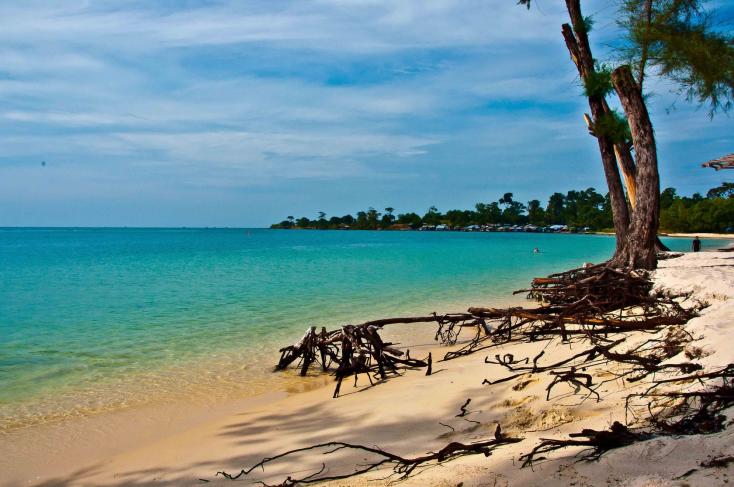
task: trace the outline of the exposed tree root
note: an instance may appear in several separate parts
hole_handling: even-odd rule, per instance
[[[387,319],[352,325],[330,332],[312,327],[298,343],[282,349],[277,371],[298,360],[302,376],[317,362],[324,371],[333,370],[337,381],[333,397],[338,397],[343,378],[366,374],[371,383],[374,378],[384,379],[406,368],[425,367],[429,376],[433,359],[418,360],[382,341],[378,332],[386,325],[400,323],[436,323],[435,339],[444,345],[456,344],[463,329],[473,330],[472,338],[459,348],[445,354],[444,361],[503,345],[544,341],[587,346],[565,358],[551,363],[543,363],[544,350],[533,357],[518,358],[509,353],[485,357],[485,363],[501,366],[513,374],[483,384],[493,385],[533,374],[546,373],[550,378],[546,388],[546,399],[550,399],[556,387],[571,386],[573,393],[602,400],[598,387],[612,381],[623,380],[630,384],[653,378],[647,391],[627,395],[627,413],[642,424],[634,431],[616,421],[608,431],[584,430],[565,439],[545,439],[529,453],[520,457],[526,467],[545,454],[571,446],[582,446],[591,449],[582,459],[596,459],[607,451],[661,434],[710,433],[724,428],[723,409],[734,405],[734,365],[717,371],[703,372],[699,364],[692,362],[670,362],[694,339],[682,326],[707,305],[697,302],[682,306],[691,296],[655,291],[647,273],[643,271],[621,271],[605,265],[596,265],[534,279],[530,288],[519,291],[540,302],[536,308],[471,308],[465,313]],[[498,445],[520,441],[503,435],[498,428],[495,439],[476,443],[450,443],[437,452],[414,458],[405,458],[374,447],[333,442],[292,450],[264,460],[234,477],[222,472],[225,477],[235,479],[278,459],[308,450],[331,448],[326,454],[345,449],[357,449],[377,455],[378,459],[346,474],[330,475],[325,465],[318,471],[302,479],[287,478],[282,485],[348,478],[390,463],[394,473],[406,478],[418,466],[434,461],[439,463],[458,456],[479,453],[487,455]],[[469,398],[461,407],[458,418],[468,415]],[[639,332],[653,335],[648,340],[639,341]],[[698,390],[680,389],[685,384],[701,386]],[[637,333],[634,345],[628,345],[630,333]],[[648,412],[645,419],[639,412],[642,407]]]
[[[379,331],[386,325],[405,323],[436,323],[435,339],[445,345],[455,345],[463,329],[474,329],[474,336],[460,349],[446,353],[443,360],[448,360],[510,342],[548,340],[560,337],[566,342],[576,339],[588,339],[595,345],[602,343],[608,334],[641,331],[653,333],[669,326],[683,324],[696,314],[696,308],[686,309],[678,302],[688,296],[671,296],[652,292],[652,283],[645,272],[623,272],[601,264],[534,279],[530,289],[520,291],[542,302],[542,306],[534,308],[471,308],[465,313],[392,318],[371,321],[357,325],[347,325],[329,332],[323,327],[319,333],[312,326],[297,344],[282,348],[276,370],[283,370],[298,360],[301,375],[306,375],[313,365],[320,364],[322,371],[333,371],[337,382],[333,396],[338,398],[342,381],[350,376],[366,375],[372,384],[374,379],[384,380],[405,368],[428,367],[428,360],[414,359],[380,338]],[[656,373],[660,360],[654,357],[626,356],[627,360],[636,360],[639,369]],[[607,349],[598,349],[599,354],[609,353]],[[611,360],[621,360],[625,358],[606,356]]]
[[[634,417],[641,416],[636,410],[643,409],[647,411],[649,424],[658,432],[677,435],[714,433],[724,430],[726,418],[721,412],[734,405],[734,363],[726,367],[715,371],[687,376],[656,380],[645,392],[628,395],[626,402],[626,411]],[[690,389],[691,384],[703,385],[701,389]],[[637,407],[632,403],[636,401],[643,403]],[[676,389],[669,389],[665,386],[674,386]]]
[[[432,371],[432,359],[430,355],[424,360],[411,358],[409,352],[404,352],[394,347],[392,343],[382,341],[379,332],[385,325],[400,323],[436,323],[438,327],[435,339],[445,344],[454,344],[462,328],[467,327],[485,329],[484,320],[467,313],[414,317],[392,318],[367,322],[359,325],[346,325],[339,329],[328,333],[324,327],[318,334],[315,326],[310,328],[296,344],[280,349],[281,357],[274,370],[284,370],[296,361],[301,375],[305,376],[313,365],[320,364],[323,372],[333,370],[337,382],[333,396],[338,398],[343,380],[353,375],[356,382],[359,375],[364,373],[372,384],[373,378],[382,380],[387,379],[389,375],[398,375],[401,369],[410,368],[427,368],[426,375],[430,375]]]

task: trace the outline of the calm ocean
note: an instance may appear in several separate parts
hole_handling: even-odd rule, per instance
[[[220,394],[249,395],[284,386],[269,372],[278,357],[277,348],[298,338],[309,324],[332,326],[384,316],[461,310],[468,304],[485,305],[507,302],[511,291],[526,285],[532,277],[602,260],[611,254],[614,239],[606,236],[441,232],[295,231],[252,229],[0,229],[0,430],[174,397],[192,399]],[[687,249],[689,240],[667,239],[672,248]]]

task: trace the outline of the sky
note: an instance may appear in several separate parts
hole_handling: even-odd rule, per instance
[[[596,141],[587,132],[581,116],[588,108],[559,30],[565,15],[560,0],[537,0],[528,12],[511,0],[268,0],[231,1],[195,0],[53,2],[20,0],[0,4],[0,226],[265,226],[289,216],[342,215],[370,207],[422,212],[433,204],[443,211],[497,200],[505,192],[513,192],[516,200],[547,199],[552,192],[591,187],[606,192]],[[649,104],[657,138],[662,187],[675,186],[680,194],[702,192],[732,177],[699,167],[702,162],[734,151],[732,115],[709,118],[707,109],[685,103],[665,80],[649,80]],[[596,18],[592,39],[596,57],[607,58],[617,36],[614,1],[583,1],[584,12]],[[734,20],[734,5],[718,0],[717,22],[729,30]]]

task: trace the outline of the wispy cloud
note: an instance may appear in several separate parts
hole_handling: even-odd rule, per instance
[[[527,199],[574,186],[601,185],[602,177],[593,143],[579,118],[585,109],[572,67],[559,34],[559,24],[565,20],[560,2],[543,2],[528,12],[510,2],[475,0],[346,0],[134,2],[103,1],[70,3],[31,0],[0,3],[3,28],[0,33],[0,224],[129,224],[141,207],[158,208],[170,221],[149,221],[153,224],[264,224],[298,207],[306,210],[401,204],[418,209],[434,203],[442,207],[469,205],[508,189]],[[727,138],[726,121],[709,122],[704,113],[686,111],[685,117],[665,114],[667,90],[656,100],[654,113],[665,164],[684,169],[705,139],[715,147]],[[105,221],[79,201],[115,204],[115,221]],[[688,187],[710,183],[710,176],[693,171],[684,178]],[[605,18],[597,35],[604,40],[614,37],[614,23]],[[584,7],[608,17],[608,2],[595,0]],[[193,208],[187,202],[195,197],[201,204]],[[676,177],[682,170],[663,172]]]

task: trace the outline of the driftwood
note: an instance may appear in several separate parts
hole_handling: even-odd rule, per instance
[[[507,377],[483,383],[493,385],[532,374],[548,373],[547,400],[557,387],[570,386],[574,393],[602,400],[597,388],[608,382],[622,380],[632,383],[653,377],[650,388],[644,392],[627,395],[627,411],[635,410],[631,403],[638,399],[649,414],[645,422],[634,431],[616,421],[608,431],[584,430],[565,439],[544,439],[529,453],[520,457],[526,467],[546,454],[572,445],[591,449],[582,459],[595,459],[607,451],[661,434],[687,434],[719,431],[724,425],[723,409],[734,405],[734,364],[719,371],[704,372],[699,364],[691,362],[671,362],[694,338],[681,327],[706,305],[698,302],[682,306],[691,296],[684,294],[672,295],[654,290],[648,274],[643,271],[624,271],[598,264],[534,279],[529,288],[518,291],[539,302],[534,308],[509,308],[473,307],[462,313],[384,319],[343,327],[329,332],[311,327],[300,341],[283,349],[276,370],[283,370],[295,362],[303,376],[316,364],[334,374],[337,382],[333,397],[338,397],[343,379],[365,373],[370,381],[400,374],[405,368],[425,368],[428,376],[432,371],[432,355],[425,360],[414,359],[390,343],[383,342],[379,334],[384,326],[403,323],[427,323],[436,325],[435,340],[442,344],[454,346],[463,330],[472,330],[472,336],[460,348],[445,353],[443,361],[512,343],[550,341],[586,346],[566,358],[545,364],[543,350],[533,357],[518,358],[509,353],[485,357],[485,363],[500,366],[511,372]],[[327,454],[346,449],[354,449],[377,455],[378,459],[345,474],[330,475],[325,464],[317,471],[301,479],[287,478],[281,486],[352,477],[386,465],[393,465],[393,475],[408,476],[419,466],[431,462],[442,462],[458,456],[480,453],[487,455],[499,445],[521,440],[503,435],[498,426],[495,439],[466,444],[450,443],[438,451],[414,458],[407,458],[372,447],[335,441],[293,450],[268,458],[234,476],[220,472],[226,478],[237,479],[273,461],[299,452],[328,448]],[[631,347],[627,342],[628,334],[635,332],[655,335]],[[456,416],[466,420],[471,399],[467,399]],[[680,390],[680,384],[697,384],[702,388],[697,390]],[[607,376],[602,379],[595,377],[595,370],[604,370]],[[676,386],[676,390],[665,390],[666,385]]]
[[[541,439],[541,443],[536,446],[532,451],[518,458],[523,461],[522,468],[532,466],[534,461],[546,459],[540,455],[572,446],[585,447],[591,450],[581,459],[591,461],[597,459],[607,451],[629,445],[635,442],[650,438],[649,434],[631,432],[625,425],[615,421],[609,430],[598,431],[591,429],[584,429],[579,433],[573,433],[568,436],[573,438],[569,440],[549,439]]]
[[[459,349],[447,352],[442,360],[449,360],[508,342],[545,340],[561,337],[564,342],[574,339],[589,339],[596,346],[610,334],[638,331],[655,332],[669,326],[683,324],[696,314],[696,309],[684,309],[678,301],[686,296],[667,296],[652,292],[652,283],[644,271],[622,271],[603,265],[595,265],[576,269],[533,280],[531,288],[519,291],[541,302],[541,306],[534,308],[503,308],[471,307],[464,313],[390,318],[370,321],[357,325],[346,325],[331,332],[322,327],[319,333],[314,325],[296,344],[280,349],[281,357],[275,369],[282,370],[296,362],[302,376],[318,363],[323,372],[333,372],[337,382],[333,396],[338,398],[344,378],[352,376],[366,375],[372,385],[374,379],[384,380],[407,368],[429,368],[428,359],[414,359],[390,343],[383,342],[379,333],[388,324],[427,323],[436,325],[435,340],[444,345],[455,345],[461,332],[466,329],[473,330],[473,337]],[[637,362],[638,367],[652,373],[658,370],[656,357],[626,357]],[[606,357],[617,361],[623,357]]]
[[[263,486],[276,487],[289,487],[302,484],[344,479],[372,471],[386,465],[392,466],[392,472],[391,476],[396,475],[400,478],[405,478],[409,476],[419,467],[433,463],[438,464],[463,456],[479,454],[489,456],[498,446],[520,442],[523,439],[504,435],[498,423],[495,431],[494,438],[470,443],[451,442],[436,452],[431,452],[415,457],[405,457],[374,447],[335,441],[290,450],[272,457],[265,458],[256,464],[233,475],[222,471],[216,473],[230,480],[236,480],[248,475],[256,469],[263,469],[266,465],[278,460],[303,452],[317,450],[327,450],[322,453],[326,455],[347,449],[358,451],[373,455],[375,459],[370,462],[366,461],[353,471],[342,474],[329,474],[326,464],[322,463],[319,470],[301,479],[294,479],[289,476],[282,483],[271,485],[260,482]]]
[[[337,383],[333,395],[336,399],[339,395],[343,380],[351,376],[355,376],[355,385],[359,374],[366,375],[372,385],[374,379],[385,380],[390,375],[398,375],[401,369],[412,368],[426,368],[426,376],[432,373],[432,358],[431,354],[424,360],[411,358],[409,352],[404,352],[398,349],[391,343],[383,341],[378,332],[386,325],[414,323],[437,323],[436,340],[444,344],[454,344],[463,328],[475,328],[486,333],[490,331],[483,319],[468,313],[461,313],[438,315],[434,313],[428,316],[391,318],[371,321],[357,325],[346,325],[329,333],[323,326],[318,333],[315,326],[310,327],[301,339],[294,344],[280,349],[281,357],[274,370],[284,370],[296,361],[302,377],[308,374],[309,369],[318,363],[323,372],[333,371]]]
[[[544,459],[541,455],[568,447],[577,446],[587,447],[591,450],[581,457],[582,460],[596,460],[607,451],[651,438],[657,435],[677,435],[708,434],[722,431],[726,426],[726,417],[720,412],[734,405],[734,363],[720,370],[687,376],[656,380],[651,388],[642,393],[630,394],[627,398],[627,408],[630,409],[630,400],[634,398],[652,399],[652,402],[646,402],[645,406],[649,412],[650,417],[646,425],[635,431],[630,430],[627,426],[615,421],[609,431],[598,431],[586,429],[568,436],[573,439],[565,440],[544,438],[531,452],[520,457],[523,462],[522,467],[532,466],[533,462]],[[662,392],[651,392],[656,388],[666,384],[674,384],[679,388],[681,384],[696,382],[707,384],[711,381],[721,379],[721,384],[714,386],[707,385],[704,389],[688,391],[679,389]]]
[[[668,434],[707,434],[724,430],[726,417],[720,412],[734,405],[734,363],[714,371],[664,379],[654,380],[651,386],[644,392],[629,395],[626,399],[626,411],[634,417],[640,416],[634,411],[641,409],[647,411],[649,424],[660,432]],[[635,408],[633,404],[635,400],[641,401],[643,406]],[[691,384],[697,384],[703,388],[691,389]]]

